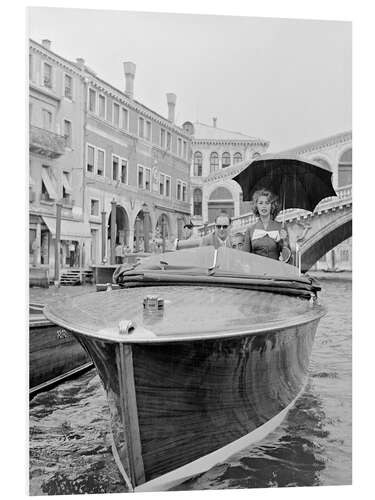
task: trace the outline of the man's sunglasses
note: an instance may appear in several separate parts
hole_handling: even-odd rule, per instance
[[[228,227],[228,225],[217,225],[215,226],[219,229],[227,229]]]

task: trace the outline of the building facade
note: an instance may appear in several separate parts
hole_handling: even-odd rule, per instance
[[[56,231],[56,205],[62,204],[61,241],[59,251],[60,267],[85,267],[111,260],[111,241],[125,245],[129,251],[148,251],[150,239],[164,235],[169,242],[181,235],[183,225],[190,220],[190,186],[191,138],[183,129],[175,124],[176,95],[167,93],[168,118],[163,117],[134,99],[135,64],[128,62],[124,63],[124,90],[117,89],[103,80],[80,59],[75,62],[68,61],[52,51],[50,41],[44,40],[41,44],[30,40],[29,53],[29,133],[29,207],[30,265],[48,268],[53,274]],[[116,220],[111,234],[111,218],[113,213]]]
[[[30,264],[53,270],[55,255],[54,251],[56,232],[56,203],[61,203],[61,243],[59,251],[60,265],[65,266],[71,265],[80,266],[84,257],[84,247],[89,243],[90,237],[88,230],[84,223],[83,204],[83,171],[82,167],[84,147],[83,120],[84,83],[82,71],[77,65],[58,56],[51,49],[51,42],[45,39],[41,44],[31,41],[29,49],[29,228]]]
[[[190,173],[191,185],[191,192],[190,207],[194,223],[198,225],[213,222],[218,213],[225,211],[231,216],[237,216],[249,210],[249,204],[242,201],[242,193],[238,184],[231,179],[225,179],[221,182],[212,184],[206,180],[212,174],[235,164],[251,160],[254,156],[264,153],[269,146],[269,142],[263,139],[251,137],[241,133],[233,132],[217,127],[217,118],[213,118],[212,126],[197,122],[185,122],[183,128],[192,137],[192,160]]]
[[[106,256],[110,255],[111,234],[110,225],[114,203],[116,207],[116,227],[114,244],[122,244],[134,251],[149,251],[149,242],[163,233],[169,242],[181,235],[183,226],[190,218],[190,185],[189,178],[191,151],[191,140],[184,130],[175,124],[175,111],[176,95],[167,93],[168,118],[164,118],[134,99],[135,64],[127,61],[124,65],[124,91],[117,90],[87,69],[86,73],[87,97],[87,118],[85,140],[85,212],[91,235],[91,263],[99,263],[103,258],[105,240]]]

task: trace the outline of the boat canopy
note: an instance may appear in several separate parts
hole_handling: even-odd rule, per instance
[[[310,299],[320,288],[315,280],[306,275],[300,276],[297,268],[288,264],[268,258],[234,249],[223,247],[216,250],[213,246],[208,246],[175,251],[151,256],[136,264],[119,266],[114,272],[113,281],[122,287],[176,285],[193,285],[224,286],[295,295]]]

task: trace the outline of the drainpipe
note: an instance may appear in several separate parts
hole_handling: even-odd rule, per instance
[[[101,213],[101,237],[102,235],[101,242],[101,250],[102,264],[104,264],[106,256],[106,211],[103,210]]]
[[[117,203],[115,199],[114,198],[111,202],[111,219],[110,232],[111,236],[110,255],[110,264],[113,265],[115,264],[115,260],[116,232],[116,207]]]

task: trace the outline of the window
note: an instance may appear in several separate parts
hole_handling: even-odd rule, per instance
[[[178,180],[177,183],[177,200],[186,202],[187,200],[187,183],[180,180]]]
[[[66,74],[64,76],[64,96],[69,99],[72,100],[73,96],[73,80],[71,76]]]
[[[151,191],[151,169],[147,167],[144,167],[140,165],[139,164],[137,168],[138,172],[138,188],[143,189],[150,191]]]
[[[150,141],[151,139],[151,123],[152,122],[148,121],[146,123],[146,139]]]
[[[95,154],[95,150],[93,146],[88,145],[87,148],[87,172],[92,173],[94,172],[94,164]]]
[[[193,211],[194,215],[201,216],[202,214],[202,193],[201,189],[197,188],[194,190],[193,199]]]
[[[139,119],[138,128],[138,133],[139,137],[144,138],[144,118],[140,117]]]
[[[183,141],[183,158],[186,159],[187,159],[188,155],[187,141]]]
[[[177,153],[179,157],[182,157],[182,139],[180,138],[178,138],[178,149]]]
[[[219,167],[219,157],[217,152],[212,152],[210,156],[210,173],[217,171]]]
[[[352,184],[352,149],[349,149],[341,155],[339,160],[338,171],[338,187],[348,186]]]
[[[143,171],[143,167],[138,166],[138,188],[143,189],[144,187],[144,180]]]
[[[96,111],[96,91],[90,88],[89,91],[89,111],[93,113],[97,112]]]
[[[63,175],[62,179],[63,191],[63,200],[65,204],[70,204],[72,191],[70,177],[70,172],[63,171]]]
[[[162,196],[164,196],[165,188],[165,175],[161,173],[159,175],[159,194]]]
[[[166,147],[167,151],[171,151],[172,143],[172,136],[170,132],[167,132],[167,143]]]
[[[194,154],[194,170],[193,175],[196,176],[202,176],[202,153],[198,151],[197,150]]]
[[[128,130],[128,126],[129,126],[128,122],[129,118],[129,113],[127,109],[126,108],[122,108],[121,114],[122,116],[122,121],[121,125],[122,129],[127,130]]]
[[[42,179],[42,186],[41,199],[44,201],[48,201],[60,199],[60,195],[58,198],[55,186],[55,181],[51,174],[51,168],[47,165],[42,165],[42,171],[41,169]]]
[[[44,63],[43,81],[43,85],[46,87],[51,89],[52,87],[52,67],[50,64],[46,63]]]
[[[105,119],[106,111],[106,98],[104,95],[100,94],[99,95],[99,117],[103,119]]]
[[[46,201],[52,201],[52,200],[49,195],[48,191],[45,184],[43,180],[42,179],[41,190],[41,200]]]
[[[165,129],[161,128],[160,133],[160,147],[163,149],[165,149]]]
[[[72,125],[70,121],[68,120],[64,120],[64,135],[66,142],[67,146],[71,147],[72,143]]]
[[[120,106],[116,103],[113,103],[113,122],[114,126],[119,127],[120,110]]]
[[[171,178],[170,176],[166,176],[165,181],[165,196],[169,198],[170,198],[171,194]]]
[[[128,166],[127,160],[121,159],[121,169],[120,176],[121,183],[126,184],[127,184],[127,164]]]
[[[95,216],[99,216],[99,200],[95,199],[91,199],[90,206],[90,215]]]
[[[33,80],[33,58],[32,54],[29,54],[29,80]]]
[[[44,109],[42,112],[43,118],[43,128],[47,130],[51,130],[52,128],[52,113],[49,111]]]
[[[145,168],[145,188],[146,190],[151,191],[151,170],[149,168]]]
[[[104,176],[105,160],[105,151],[100,149],[97,149],[97,175],[100,176]]]
[[[233,158],[233,162],[234,164],[238,163],[242,161],[242,154],[239,152],[238,152],[234,154]]]
[[[224,152],[222,155],[222,168],[226,168],[230,166],[231,162],[230,154],[228,152]]]
[[[119,171],[118,173],[119,165],[119,159],[117,156],[113,155],[112,156],[112,180],[117,181],[119,178]]]

